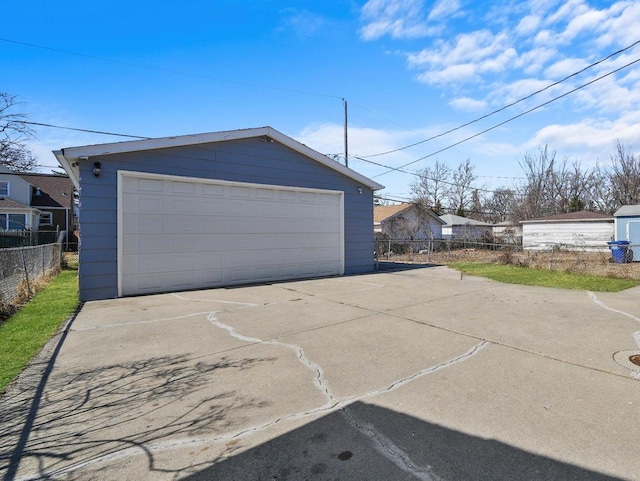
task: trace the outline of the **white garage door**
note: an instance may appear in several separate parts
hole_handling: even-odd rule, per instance
[[[340,274],[344,272],[343,192],[208,180],[120,171],[118,179],[118,271],[120,296]]]

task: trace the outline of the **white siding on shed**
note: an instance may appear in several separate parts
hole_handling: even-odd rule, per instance
[[[523,223],[523,249],[528,250],[541,250],[548,249],[554,245],[561,245],[593,251],[604,251],[608,250],[607,242],[612,240],[614,233],[613,221],[597,221],[587,222],[583,221],[575,222],[557,222]]]

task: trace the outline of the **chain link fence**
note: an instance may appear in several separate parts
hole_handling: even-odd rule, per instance
[[[605,245],[594,248],[593,246],[551,243],[538,246],[534,249],[523,249],[522,245],[510,243],[483,242],[479,240],[423,240],[381,239],[376,241],[375,261],[441,265],[456,262],[476,262],[493,263],[594,275],[635,279],[640,280],[640,244]]]
[[[61,243],[54,243],[45,245],[14,248],[0,249],[0,309],[13,305],[22,298],[30,297],[35,291],[35,286],[45,277],[57,272],[61,266]]]
[[[498,251],[507,249],[513,252],[522,252],[522,245],[518,243],[508,242],[485,242],[481,240],[467,239],[433,239],[421,240],[391,239],[380,239],[376,241],[375,253],[379,260],[390,260],[395,257],[403,257],[409,260],[413,258],[425,260],[433,253],[449,252],[459,250],[479,250]]]

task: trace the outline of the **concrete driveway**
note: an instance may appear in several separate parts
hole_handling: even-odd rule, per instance
[[[86,303],[67,331],[57,336],[0,402],[0,475],[3,479],[224,480],[551,480],[640,479],[640,369],[628,357],[640,351],[640,288],[612,295],[507,285],[464,275],[443,266],[258,286],[208,290]]]

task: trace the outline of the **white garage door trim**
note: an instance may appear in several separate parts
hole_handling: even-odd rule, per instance
[[[248,283],[344,274],[344,193],[340,191],[227,181],[119,170],[117,183],[118,195],[117,228],[118,240],[118,295],[120,296]],[[152,234],[159,223],[166,232],[168,219],[173,219],[167,210],[167,206],[177,214],[230,223],[222,230],[216,230],[214,222],[190,222],[187,226],[198,226],[200,232],[176,232],[169,225],[170,236],[164,237]],[[178,263],[182,259],[192,266],[182,272],[174,271],[173,283],[164,287],[132,287],[132,282],[138,283],[144,276],[139,272],[147,270],[146,279],[162,286],[163,273],[154,274],[155,262]],[[194,248],[182,249],[194,241],[197,249],[215,249],[219,254],[189,258]],[[149,185],[150,191],[127,192],[133,187],[127,187],[133,178],[139,185]],[[156,227],[150,228],[146,241],[141,240],[146,225],[155,223]],[[154,253],[146,250],[155,241],[159,250]],[[168,251],[166,245],[169,239],[174,248],[178,246],[176,251]],[[295,230],[293,234],[281,231],[281,225]],[[217,249],[221,245],[234,245],[227,251]],[[138,208],[132,210],[127,203],[135,200]],[[255,227],[248,234],[233,233],[234,227],[241,233]],[[250,264],[246,256],[256,256]],[[199,284],[198,276],[206,281]],[[149,214],[144,213],[145,208],[151,209]]]

